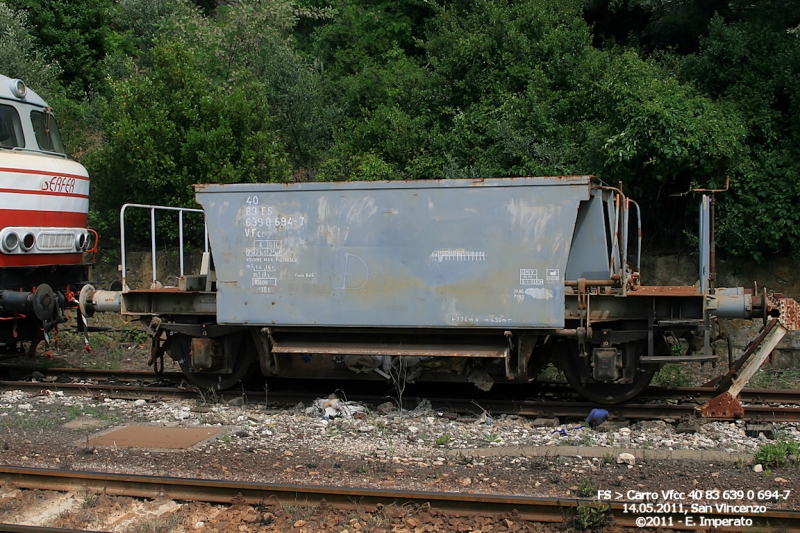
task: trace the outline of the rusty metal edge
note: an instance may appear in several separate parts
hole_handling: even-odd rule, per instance
[[[36,526],[30,526],[4,523],[0,523],[0,533],[24,533],[28,532],[35,533],[105,533],[97,530],[79,530],[71,529]]]

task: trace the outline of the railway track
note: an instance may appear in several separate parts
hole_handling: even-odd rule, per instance
[[[171,372],[155,373],[151,370],[117,370],[78,368],[50,368],[24,369],[11,367],[16,374],[32,375],[35,371],[43,376],[36,383],[57,383],[57,379],[68,380],[59,382],[62,384],[84,380],[99,383],[114,383],[118,385],[128,383],[148,383],[171,382],[177,384],[184,380],[182,372]],[[637,401],[646,400],[660,401],[669,400],[692,402],[705,401],[718,395],[714,387],[663,387],[651,386],[637,397]],[[741,400],[750,403],[771,403],[800,404],[800,391],[793,389],[765,389],[745,388],[740,395]],[[545,398],[578,398],[577,394],[564,382],[554,381],[550,382],[539,382],[533,391],[535,395]],[[230,394],[240,394],[240,391],[234,391]],[[27,381],[16,381],[13,383],[24,383]],[[224,390],[219,394],[225,394]]]
[[[88,394],[96,397],[125,399],[142,398],[150,400],[186,398],[196,398],[205,392],[185,384],[181,373],[171,372],[156,374],[150,371],[118,371],[91,369],[39,369],[44,378],[33,381],[0,381],[0,389],[11,390],[15,389],[32,391],[57,390],[72,394]],[[598,405],[578,399],[565,383],[549,383],[539,388],[539,395],[525,399],[489,398],[440,397],[425,395],[434,408],[464,414],[477,414],[486,411],[496,414],[511,414],[529,417],[581,418]],[[673,418],[680,419],[693,417],[698,406],[717,394],[713,388],[701,387],[667,388],[651,387],[634,401],[610,406],[603,406],[615,420],[635,420]],[[743,389],[739,399],[745,404],[745,421],[800,422],[800,390]],[[308,403],[319,397],[327,394],[330,389],[327,385],[325,391],[269,391],[269,401],[278,404],[293,405],[300,401]],[[253,401],[263,401],[267,397],[263,390],[236,390],[215,392],[221,398],[244,396]],[[370,405],[377,405],[387,400],[385,395],[349,394],[347,398]],[[707,418],[707,420],[725,420],[721,418]]]
[[[340,509],[374,509],[391,505],[426,507],[439,512],[463,515],[511,516],[531,522],[562,523],[583,506],[592,505],[592,499],[583,499],[517,496],[513,495],[415,491],[366,488],[279,484],[204,479],[72,471],[0,466],[0,479],[21,489],[58,491],[65,492],[79,490],[97,494],[153,499],[158,498],[226,504],[272,505],[302,502],[307,505],[328,506]],[[710,507],[702,514],[706,520],[745,519],[750,521],[748,528],[788,531],[800,531],[800,511],[767,508],[762,512],[716,512]],[[693,514],[688,506],[671,505],[658,512],[649,511],[647,515],[657,517],[661,529],[694,530],[701,519]],[[641,527],[642,502],[614,500],[602,502],[604,511],[619,527]],[[2,524],[0,531],[13,531],[8,524]]]

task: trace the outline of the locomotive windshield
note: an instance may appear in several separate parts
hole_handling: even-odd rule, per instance
[[[38,111],[31,111],[31,120],[33,127],[36,140],[40,150],[62,154],[66,153],[62,142],[57,124],[53,116],[49,113]]]
[[[0,104],[0,147],[7,148],[24,147],[24,139],[19,115],[17,111],[14,107]]]

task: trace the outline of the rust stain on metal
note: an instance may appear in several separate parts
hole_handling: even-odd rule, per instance
[[[89,441],[90,446],[106,446],[163,449],[187,449],[215,436],[221,432],[223,428],[172,428],[152,426],[138,426],[134,425],[117,429],[94,438]]]
[[[800,330],[800,303],[791,298],[779,293],[774,293],[767,297],[769,304],[768,311],[775,310],[779,311],[779,321],[787,330],[792,331]]]
[[[166,287],[168,288],[145,289],[129,290],[124,294],[154,294],[169,293],[188,292],[192,291],[181,291],[179,287]]]
[[[700,415],[705,418],[744,419],[744,409],[736,398],[727,391],[707,402],[698,408]]]
[[[272,348],[272,353],[303,354],[344,355],[375,355],[398,356],[437,357],[480,357],[503,358],[508,356],[508,347],[500,345],[445,345],[415,344],[392,345],[373,343],[331,343],[282,341],[274,344]]]
[[[639,286],[634,290],[627,292],[627,296],[631,297],[638,296],[665,296],[688,297],[701,297],[703,296],[696,287],[688,286]]]

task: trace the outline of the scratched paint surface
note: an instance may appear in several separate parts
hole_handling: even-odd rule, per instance
[[[218,318],[221,323],[238,324],[409,327],[564,327],[564,274],[580,201],[588,200],[592,181],[586,176],[552,178],[520,178],[402,182],[204,185],[197,187],[197,199],[205,211],[218,279]]]

